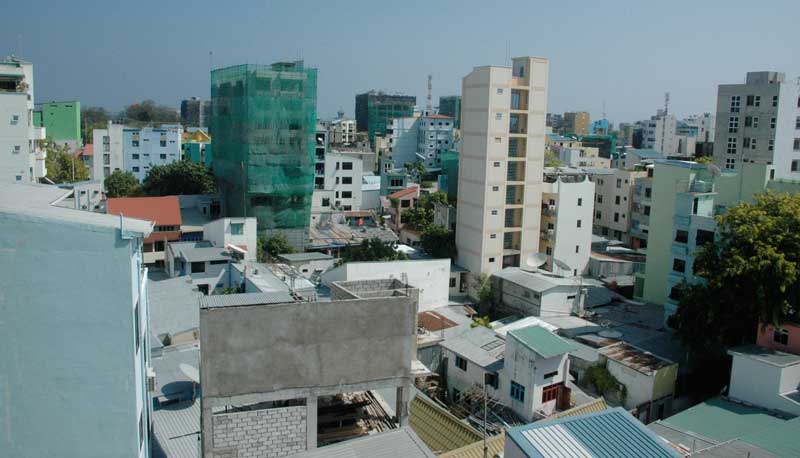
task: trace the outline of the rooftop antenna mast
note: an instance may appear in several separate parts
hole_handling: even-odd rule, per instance
[[[430,73],[427,78],[427,91],[426,110],[428,115],[433,114],[432,95],[432,76]]]
[[[662,120],[662,130],[661,145],[660,150],[663,155],[665,152],[664,147],[665,141],[666,127],[668,112],[670,96],[670,92],[665,92],[664,105],[663,115]]]

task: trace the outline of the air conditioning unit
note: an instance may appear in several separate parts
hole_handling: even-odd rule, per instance
[[[548,235],[550,236],[554,235],[554,229],[548,229],[547,232]]]
[[[549,205],[547,206],[548,210],[553,211],[557,210],[555,205]]]
[[[151,367],[147,367],[146,373],[147,383],[147,389],[152,392],[156,391],[156,374],[153,368]]]

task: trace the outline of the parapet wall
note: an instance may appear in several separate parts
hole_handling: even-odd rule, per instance
[[[306,406],[296,406],[292,407],[275,408],[229,413],[213,414],[213,456],[217,458],[275,458],[289,456],[306,450],[306,431],[307,427]]]

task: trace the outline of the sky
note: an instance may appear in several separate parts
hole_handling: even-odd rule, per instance
[[[35,101],[79,100],[83,107],[101,106],[114,111],[146,98],[178,109],[181,100],[194,96],[209,98],[209,68],[303,58],[307,65],[318,68],[318,117],[332,118],[340,108],[353,117],[355,94],[375,89],[416,95],[418,105],[424,108],[428,74],[432,74],[434,106],[440,95],[460,94],[461,79],[478,65],[508,65],[507,46],[512,56],[542,56],[550,59],[548,112],[589,111],[593,120],[605,115],[615,123],[646,119],[664,104],[664,92],[671,93],[670,111],[681,116],[715,111],[716,85],[743,82],[747,71],[772,70],[785,72],[788,78],[800,77],[800,0],[741,1],[737,0],[608,1],[474,0],[337,1],[140,0],[135,2],[68,0],[26,0],[4,8],[0,21],[0,56],[14,53],[34,63]]]

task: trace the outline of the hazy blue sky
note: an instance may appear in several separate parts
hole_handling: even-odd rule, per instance
[[[779,70],[791,77],[800,76],[800,0],[586,1],[415,1],[239,1],[233,0],[149,1],[26,0],[6,5],[0,18],[0,54],[17,53],[21,43],[23,57],[35,64],[36,101],[78,99],[85,106],[97,105],[116,110],[128,104],[148,98],[177,107],[180,100],[194,95],[209,98],[209,51],[213,52],[214,66],[264,62],[301,57],[319,70],[318,116],[331,118],[340,107],[352,116],[355,94],[372,88],[416,94],[419,106],[424,105],[427,73],[433,74],[433,97],[460,92],[461,78],[477,65],[504,64],[508,40],[512,55],[547,56],[551,61],[549,111],[587,110],[599,118],[604,100],[609,119],[616,122],[646,118],[662,105],[664,91],[671,91],[671,110],[681,116],[715,109],[716,84],[741,82],[747,70]]]

